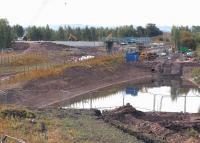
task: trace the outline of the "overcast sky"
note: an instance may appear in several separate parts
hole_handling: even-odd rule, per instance
[[[75,24],[91,25],[100,26],[107,26],[130,25],[145,25],[148,23],[154,23],[160,26],[183,25],[200,25],[200,10],[199,12],[200,0],[0,0],[0,18],[7,18],[11,25],[16,24],[20,24],[24,26],[33,25],[45,25],[47,24],[52,25]]]

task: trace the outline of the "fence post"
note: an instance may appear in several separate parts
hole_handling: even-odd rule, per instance
[[[24,76],[25,74],[25,65],[24,67]]]

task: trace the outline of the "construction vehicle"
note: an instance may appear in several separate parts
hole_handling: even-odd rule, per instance
[[[72,34],[70,32],[70,34],[68,38],[69,41],[78,41],[78,38]]]
[[[106,40],[111,40],[112,38],[112,33],[110,33],[106,38]]]
[[[105,38],[106,50],[108,54],[111,54],[112,52],[113,44],[114,42],[112,38],[112,33],[111,33]]]
[[[148,60],[148,61],[156,59],[157,55],[156,53],[149,53],[145,51],[144,52],[140,52],[139,57],[140,60]]]

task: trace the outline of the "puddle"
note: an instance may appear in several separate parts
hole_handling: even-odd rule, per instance
[[[147,83],[136,85],[129,83],[115,86],[107,88],[94,92],[84,95],[78,97],[72,100],[67,102],[65,108],[72,108],[85,109],[96,108],[100,110],[106,110],[113,109],[125,105],[129,103],[134,107],[139,110],[144,111],[148,111],[171,112],[182,112],[195,113],[199,112],[200,108],[200,90],[189,82],[179,79],[175,80],[163,79],[162,80],[150,81]]]

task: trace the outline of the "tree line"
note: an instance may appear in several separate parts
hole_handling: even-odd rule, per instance
[[[19,38],[19,37],[23,37],[25,41],[26,40],[37,41],[41,40],[48,41],[56,41],[54,40],[63,41],[68,40],[69,35],[71,34],[77,37],[78,40],[83,41],[91,41],[104,40],[111,32],[113,37],[121,38],[124,37],[151,37],[159,35],[163,34],[162,33],[162,31],[154,24],[147,24],[145,27],[139,26],[135,28],[133,25],[128,26],[121,26],[112,28],[104,27],[89,27],[87,26],[83,28],[78,27],[74,28],[73,28],[69,26],[60,26],[57,30],[53,29],[48,25],[41,27],[32,26],[25,28],[20,25],[18,25],[10,26],[8,21],[5,19],[0,19],[0,49],[8,47],[11,45],[11,42]]]
[[[79,27],[73,28],[69,26],[59,27],[58,30],[54,30],[50,28],[49,28],[48,24],[46,27],[38,27],[34,26],[30,27],[27,28],[27,38],[31,40],[68,40],[69,35],[72,34],[77,37],[78,40],[83,41],[91,41],[102,40],[111,33],[112,33],[113,37],[119,37],[117,38],[128,37],[151,37],[159,35],[163,34],[161,33],[163,32],[158,29],[155,24],[147,24],[146,27],[139,26],[136,28],[135,29],[132,25],[128,26],[122,26],[113,28],[95,27],[90,27],[86,26],[85,28],[81,28]]]

